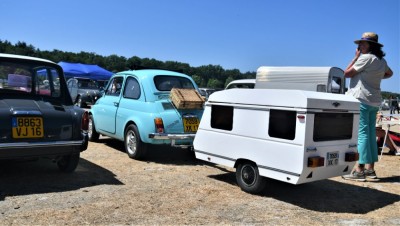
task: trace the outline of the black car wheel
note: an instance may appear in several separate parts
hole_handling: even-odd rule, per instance
[[[91,115],[89,115],[88,130],[88,135],[89,141],[95,142],[98,141],[100,134],[96,132],[95,124],[94,123],[93,116]]]
[[[137,127],[134,125],[129,125],[126,130],[125,133],[125,137],[124,142],[125,146],[125,150],[129,157],[133,159],[140,159],[144,156],[147,151],[147,145],[141,141],[139,133]]]
[[[76,169],[79,162],[80,157],[80,153],[75,154],[67,155],[61,157],[57,162],[58,167],[60,171],[68,173],[72,172]]]
[[[239,186],[242,190],[247,192],[249,193],[256,194],[262,191],[265,187],[266,183],[266,179],[263,177],[259,175],[259,173],[257,165],[252,162],[246,161],[248,162],[243,162],[239,164],[236,170],[236,179]]]

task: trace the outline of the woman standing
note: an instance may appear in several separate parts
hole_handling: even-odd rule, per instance
[[[352,95],[360,101],[360,115],[358,139],[358,144],[359,160],[358,164],[349,175],[342,176],[344,179],[362,181],[369,179],[378,180],[374,168],[374,163],[378,161],[378,151],[376,141],[376,134],[375,125],[377,112],[381,103],[381,93],[380,84],[382,79],[391,77],[393,74],[392,70],[388,67],[386,60],[383,58],[385,54],[382,50],[383,45],[378,42],[378,34],[371,32],[367,32],[363,34],[361,39],[354,41],[358,46],[355,57],[348,66],[345,71],[345,77],[351,78],[349,90],[346,94]]]

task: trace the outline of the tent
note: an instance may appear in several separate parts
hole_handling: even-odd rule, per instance
[[[109,80],[113,73],[105,69],[100,67],[97,65],[93,65],[77,63],[73,63],[63,62],[62,61],[58,63],[62,68],[64,72],[65,78],[66,80],[72,77],[78,77],[89,78],[95,80]]]

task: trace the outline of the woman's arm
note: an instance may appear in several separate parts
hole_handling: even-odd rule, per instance
[[[357,49],[355,55],[355,56],[345,70],[344,74],[346,78],[350,78],[357,74],[358,73],[353,67],[353,66],[357,60],[361,53],[359,49]]]
[[[385,73],[384,75],[384,79],[390,78],[393,74],[393,72],[389,67],[388,69]]]
[[[347,78],[351,78],[358,73],[352,66],[352,64],[354,64],[353,62],[350,67],[351,68],[347,68],[344,73],[345,77]]]
[[[351,78],[358,73],[354,68],[353,66],[355,62],[356,62],[358,58],[354,58],[347,67],[345,71],[344,72],[345,77],[347,78]]]

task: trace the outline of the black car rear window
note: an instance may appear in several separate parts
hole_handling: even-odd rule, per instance
[[[157,89],[157,90],[162,91],[169,91],[173,88],[179,88],[190,89],[194,89],[193,83],[188,79],[183,77],[175,76],[164,75],[154,76],[154,82]]]
[[[26,63],[0,62],[0,90],[5,91],[9,91],[27,93],[55,97],[60,97],[61,93],[60,88],[60,75],[57,69],[52,67],[33,63]]]

